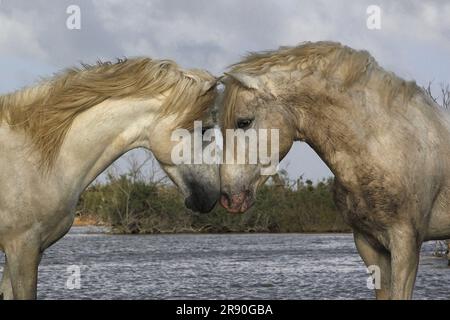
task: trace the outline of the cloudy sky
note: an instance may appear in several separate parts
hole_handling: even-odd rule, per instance
[[[277,48],[281,45],[294,45],[302,41],[334,40],[359,49],[366,49],[372,53],[381,65],[407,79],[414,79],[421,85],[425,85],[430,81],[437,85],[450,82],[450,1],[413,1],[317,0],[313,1],[285,0],[133,0],[126,1],[110,0],[77,1],[53,0],[0,0],[0,94],[28,85],[65,67],[79,63],[128,56],[145,56],[174,59],[184,67],[205,68],[218,75],[230,64],[239,60],[246,52]],[[302,175],[313,180],[332,175],[317,156],[305,145],[297,143],[283,163],[292,177]],[[81,30],[70,30],[66,27],[67,9],[71,5],[77,5],[81,10]],[[381,29],[369,30],[366,25],[368,15],[366,11],[369,5],[378,5],[381,9]]]

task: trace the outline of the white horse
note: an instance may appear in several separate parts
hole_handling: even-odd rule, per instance
[[[420,249],[423,241],[450,238],[450,127],[447,115],[413,82],[407,82],[381,68],[367,52],[354,50],[336,43],[320,42],[253,55],[233,66],[225,80],[224,129],[239,128],[246,130],[250,128],[279,129],[279,157],[283,158],[295,140],[306,141],[327,164],[336,176],[336,203],[353,230],[357,249],[367,266],[377,265],[381,272],[381,287],[376,290],[377,298],[411,299],[419,261]],[[262,165],[239,165],[225,164],[221,168],[222,205],[232,212],[244,212],[254,203],[256,189],[268,178],[260,175]]]
[[[87,186],[116,159],[131,149],[142,147],[150,149],[165,171],[183,192],[187,206],[194,210],[206,212],[212,209],[219,197],[219,177],[217,165],[191,165],[173,166],[171,159],[171,149],[175,142],[170,141],[172,130],[179,127],[191,129],[195,120],[202,120],[205,125],[213,125],[212,107],[216,94],[216,79],[206,72],[198,70],[182,70],[172,61],[157,61],[145,58],[140,58],[110,63],[104,63],[66,71],[34,87],[0,97],[0,249],[5,252],[6,262],[0,287],[0,294],[6,299],[36,299],[38,267],[43,251],[67,233],[74,221],[74,210],[80,195]]]

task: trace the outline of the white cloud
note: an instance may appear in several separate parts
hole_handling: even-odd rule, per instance
[[[394,3],[387,5],[385,26],[386,31],[390,33],[390,37],[396,38],[400,41],[405,38],[413,40],[419,45],[423,42],[437,44],[448,50],[450,49],[450,22],[449,18],[450,10],[450,4],[431,2],[412,2],[406,8]]]
[[[366,8],[372,1],[343,1],[329,0],[309,1],[287,0],[282,1],[260,0],[199,0],[183,1],[179,0],[125,1],[113,0],[77,1],[82,13],[82,31],[73,33],[65,28],[66,8],[72,1],[38,0],[33,2],[5,0],[10,9],[2,13],[0,23],[6,26],[0,36],[1,55],[5,52],[26,55],[34,52],[37,59],[44,59],[60,67],[83,60],[91,61],[96,59],[140,55],[174,59],[187,66],[207,68],[217,73],[249,51],[275,48],[281,45],[293,45],[306,40],[336,40],[358,48],[368,49],[384,64],[402,72],[411,66],[403,65],[401,56],[412,50],[427,45],[448,54],[450,50],[450,4],[436,1],[415,1],[395,3],[387,0],[377,1],[382,9],[382,30],[372,31],[366,29]]]
[[[37,40],[37,36],[32,26],[26,21],[23,22],[0,13],[0,46],[2,55],[19,55],[37,58],[38,59],[45,59],[47,52],[42,48]]]

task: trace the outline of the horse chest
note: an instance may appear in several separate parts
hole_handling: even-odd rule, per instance
[[[382,202],[373,201],[370,196],[368,197],[362,193],[348,190],[343,185],[336,181],[334,189],[334,196],[336,205],[347,223],[355,230],[357,230],[378,239],[384,238],[383,237],[384,232],[389,224],[390,224],[396,219],[394,205],[389,202],[392,201],[388,199],[386,203]],[[374,198],[378,198],[375,194]]]

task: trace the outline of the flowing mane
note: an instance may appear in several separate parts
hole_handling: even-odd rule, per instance
[[[205,71],[197,70],[184,71],[178,67],[176,63],[166,60],[153,60],[149,58],[134,58],[136,59],[120,60],[115,63],[107,62],[99,62],[94,65],[83,64],[78,68],[71,68],[49,79],[45,80],[36,86],[28,88],[0,97],[0,123],[5,122],[13,129],[23,129],[31,139],[32,145],[42,154],[41,165],[49,169],[57,156],[64,139],[74,120],[80,113],[108,99],[138,98],[151,97],[170,92],[160,110],[160,115],[178,114],[180,127],[191,128],[194,120],[200,118],[207,109],[209,104],[214,98],[213,92],[202,93],[205,87],[205,82],[211,82],[215,81],[214,77]]]
[[[250,54],[240,62],[230,66],[230,73],[243,73],[256,76],[278,70],[291,71],[299,70],[307,74],[319,73],[325,79],[339,79],[337,84],[344,90],[348,89],[357,83],[365,83],[373,73],[378,72],[379,76],[379,91],[381,96],[385,97],[386,104],[390,104],[396,96],[403,97],[404,102],[409,101],[412,96],[421,90],[414,81],[405,81],[391,72],[386,71],[379,66],[374,58],[366,51],[359,51],[335,42],[306,42],[294,47],[282,47],[277,50]],[[228,78],[224,99],[225,113],[225,123],[230,125],[234,112],[234,105],[238,92],[242,88],[238,82]]]

